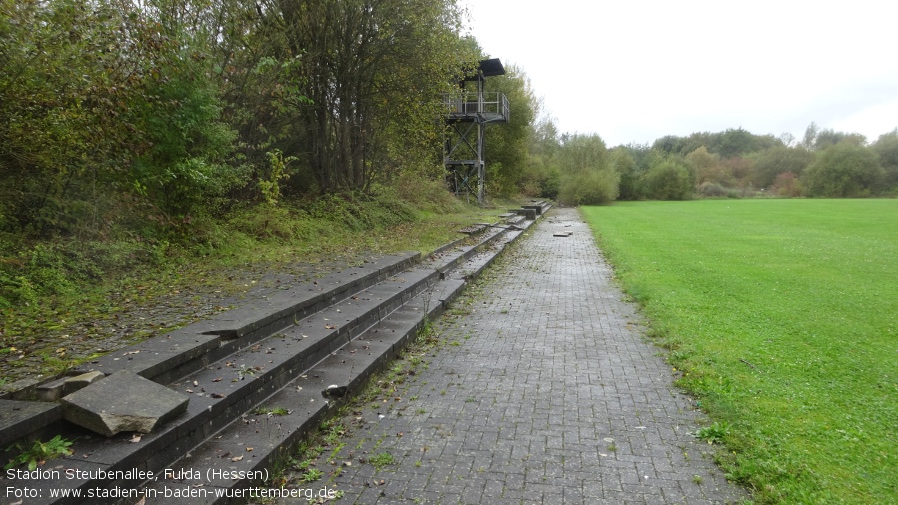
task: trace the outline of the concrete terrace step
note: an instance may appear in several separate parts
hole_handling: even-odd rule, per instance
[[[250,303],[215,320],[199,323],[109,355],[86,367],[109,374],[124,369],[163,384],[190,398],[186,412],[146,435],[121,434],[106,438],[58,421],[44,427],[77,436],[72,456],[54,461],[55,468],[93,471],[76,480],[65,474],[40,481],[40,488],[121,489],[183,485],[160,474],[178,460],[184,469],[210,468],[264,470],[286,447],[307,434],[338,400],[326,400],[320,392],[331,384],[345,386],[352,395],[373,371],[394,355],[427,319],[438,315],[464,287],[468,279],[477,276],[520,231],[494,227],[473,239],[464,239],[445,246],[420,263],[414,255],[393,256],[374,265],[363,265],[358,272],[342,272],[305,286]],[[257,473],[239,474],[246,478],[203,481],[211,489],[240,489],[262,484]],[[256,416],[252,411],[259,406],[280,406],[292,411],[288,416]],[[41,497],[24,503],[82,503],[80,499],[55,499],[45,491]],[[133,475],[139,470],[155,472],[160,480],[148,482],[144,475]],[[105,479],[97,470],[125,472],[116,479]],[[121,497],[111,497],[89,502],[118,503]],[[212,499],[207,503],[226,503],[233,500]],[[20,430],[23,423],[20,415],[15,419]],[[4,440],[16,440],[6,432]],[[146,503],[163,503],[156,498]]]
[[[323,277],[312,284],[276,293],[270,297],[248,301],[242,306],[228,311],[212,319],[200,322],[110,354],[80,368],[79,372],[98,370],[108,375],[123,369],[162,383],[176,379],[272,334],[311,314],[315,313],[362,288],[381,282],[419,262],[421,256],[415,252],[398,255],[392,255]]]
[[[75,375],[97,370],[110,375],[122,369],[161,383],[167,383],[203,367],[292,323],[295,318],[302,318],[350,295],[354,291],[381,281],[419,262],[421,257],[417,252],[396,255],[388,255],[346,270],[325,276],[311,284],[280,292],[266,298],[248,301],[244,306],[227,312],[207,321],[202,321],[115,351],[89,363],[83,364],[71,373]],[[6,422],[6,416],[0,416],[0,439],[20,440],[40,437],[47,428],[61,419],[61,409],[55,410],[14,425]],[[0,411],[21,410],[21,405],[0,399]],[[0,456],[9,444],[5,443],[0,448]]]
[[[537,216],[541,215],[547,212],[551,208],[551,204],[547,201],[543,200],[534,200],[529,204],[522,205],[522,208],[527,209],[532,209],[536,212]]]

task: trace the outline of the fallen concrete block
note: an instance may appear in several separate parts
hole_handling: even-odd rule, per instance
[[[98,371],[92,371],[94,372],[89,372],[76,376],[67,378],[64,380],[63,391],[63,395],[69,395],[105,377],[105,373]]]
[[[131,432],[150,433],[156,427],[186,410],[189,398],[168,388],[128,371],[121,371],[94,383],[72,394],[62,398],[63,418],[90,430],[108,436],[112,436],[121,432]]]
[[[64,394],[64,390],[66,378],[60,378],[44,384],[41,384],[35,387],[35,394],[38,400],[44,402],[57,402]]]

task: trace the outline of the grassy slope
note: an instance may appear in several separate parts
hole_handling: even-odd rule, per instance
[[[349,264],[368,253],[388,254],[403,251],[429,252],[452,240],[463,237],[456,231],[476,222],[493,222],[501,211],[462,204],[443,191],[429,202],[410,202],[387,198],[351,207],[336,200],[316,204],[308,212],[282,206],[275,209],[258,208],[236,214],[227,222],[204,222],[193,226],[194,244],[190,249],[170,245],[158,246],[160,260],[133,265],[117,258],[102,263],[96,254],[82,252],[83,245],[73,241],[42,246],[56,255],[41,268],[9,275],[32,273],[35,287],[45,283],[45,291],[5,308],[0,304],[0,386],[20,379],[53,376],[95,355],[98,349],[109,351],[226,309],[212,306],[199,316],[193,314],[204,306],[230,305],[234,298],[243,296],[267,272],[289,272],[301,276],[316,275],[320,265]],[[125,250],[124,258],[133,255],[133,243],[97,243],[93,249]],[[76,268],[71,258],[77,258],[77,271],[100,271],[99,275],[81,278],[68,271]],[[222,302],[220,293],[235,295]],[[508,202],[496,201],[498,208],[508,206]],[[27,266],[34,261],[18,262]]]
[[[728,423],[727,449],[720,459],[733,477],[754,486],[759,503],[898,503],[898,435],[898,261],[898,200],[731,200],[682,202],[644,202],[583,209],[627,291],[643,304],[655,335],[672,350],[671,361],[682,373],[681,384],[695,393],[716,422]]]

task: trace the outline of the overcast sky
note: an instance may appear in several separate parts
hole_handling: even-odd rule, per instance
[[[610,2],[588,0],[460,0],[469,8],[471,31],[487,54],[522,68],[561,132],[599,133],[609,147],[632,142],[649,143],[667,134],[683,136],[702,131],[714,132],[741,127],[756,134],[792,133],[799,140],[812,120],[821,128],[860,133],[871,142],[898,126],[898,4],[884,0],[840,2],[783,0],[740,2],[684,0],[629,0]]]

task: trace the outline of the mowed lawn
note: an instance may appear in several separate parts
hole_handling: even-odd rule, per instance
[[[610,259],[624,288],[642,305],[655,339],[670,350],[670,362],[680,375],[679,382],[693,393],[715,423],[702,434],[711,440],[722,438],[726,448],[718,457],[730,477],[753,488],[756,503],[898,503],[898,200],[863,200],[706,200],[683,202],[634,202],[582,209],[605,255]]]

